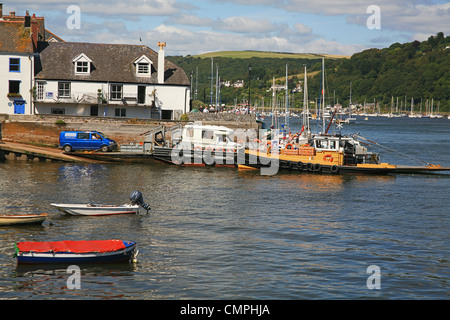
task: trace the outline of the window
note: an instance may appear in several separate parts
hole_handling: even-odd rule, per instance
[[[37,82],[37,86],[36,99],[38,100],[42,100],[44,99],[45,83],[46,82],[40,81]]]
[[[214,137],[214,132],[211,130],[203,130],[202,133],[202,138],[205,139],[213,139]]]
[[[111,85],[111,100],[122,100],[122,92],[123,86],[121,85]]]
[[[116,108],[115,111],[115,116],[118,117],[126,117],[126,109],[124,108]]]
[[[136,75],[138,76],[142,76],[147,77],[151,76],[151,68],[152,62],[147,56],[143,55],[142,56],[135,60],[133,63],[135,65]]]
[[[92,60],[83,53],[81,53],[71,61],[74,63],[75,73],[76,74],[89,74],[91,70],[91,66]]]
[[[90,134],[85,132],[81,132],[77,133],[77,139],[90,139]]]
[[[145,103],[145,99],[146,87],[144,86],[138,86],[138,102],[139,104],[143,104]]]
[[[10,80],[9,83],[9,94],[18,95],[20,94],[20,81],[12,80]]]
[[[65,114],[65,109],[63,108],[52,108],[51,110],[51,114]]]
[[[70,87],[70,82],[58,82],[58,97],[61,98],[66,98],[71,96]]]
[[[138,74],[141,75],[148,75],[150,70],[149,68],[149,64],[147,63],[138,63],[137,68],[138,66]]]
[[[89,73],[89,62],[87,61],[77,61],[76,64],[76,73]]]
[[[9,71],[12,72],[20,72],[20,58],[10,58],[10,62]]]
[[[98,105],[91,105],[90,110],[90,115],[93,116],[98,116]]]

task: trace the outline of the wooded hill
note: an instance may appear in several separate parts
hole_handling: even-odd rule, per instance
[[[416,41],[402,44],[396,43],[385,49],[368,49],[348,57],[329,56],[325,54],[325,85],[327,104],[341,103],[344,107],[348,106],[350,95],[350,86],[352,103],[379,103],[381,110],[390,110],[392,99],[407,105],[408,111],[413,97],[416,110],[422,101],[422,111],[425,112],[425,103],[433,99],[435,113],[438,106],[442,112],[450,112],[450,38],[441,32],[422,42]],[[292,108],[302,108],[303,92],[291,93],[299,81],[303,81],[304,66],[307,66],[309,100],[313,101],[319,97],[321,79],[322,55],[278,53],[247,51],[237,51],[235,52],[218,52],[195,56],[173,56],[167,58],[183,68],[188,76],[192,76],[193,94],[197,88],[197,100],[206,105],[216,102],[216,81],[217,71],[222,82],[228,81],[232,84],[239,80],[244,80],[244,86],[240,88],[220,86],[220,104],[232,105],[246,101],[250,95],[252,104],[257,103],[261,106],[264,98],[266,107],[270,105],[272,98],[271,88],[274,77],[276,83],[284,86],[286,77],[286,63],[288,67],[288,84]],[[211,73],[213,73],[213,91],[211,100]],[[285,90],[280,90],[276,96],[285,96]],[[250,73],[248,68],[250,64],[252,67]],[[250,91],[248,86],[250,81]]]

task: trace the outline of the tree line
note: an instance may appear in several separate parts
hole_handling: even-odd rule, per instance
[[[345,107],[349,105],[350,95],[352,103],[376,103],[385,109],[390,108],[392,99],[411,102],[411,98],[416,106],[432,99],[442,112],[450,112],[450,37],[440,32],[421,42],[417,41],[401,44],[396,42],[387,48],[379,49],[370,49],[354,54],[349,58],[325,58],[325,88],[327,104],[340,103]],[[310,102],[318,99],[321,91],[322,67],[322,58],[294,58],[290,59],[268,58],[231,58],[217,57],[212,59],[189,55],[185,57],[178,56],[167,57],[173,62],[183,68],[192,81],[193,99],[197,100],[197,104],[215,104],[218,96],[221,104],[232,105],[248,102],[249,97],[252,104],[269,106],[272,98],[271,88],[273,81],[280,86],[286,86],[286,64],[288,72],[288,92],[292,108],[301,108],[303,104],[303,93],[294,90],[303,79],[305,65],[308,73],[308,94]],[[239,80],[244,80],[244,86],[240,88],[220,86],[220,95],[216,93],[217,74],[221,81],[228,81],[234,83]],[[281,89],[276,95],[282,97],[287,93]],[[213,76],[213,83],[211,95],[211,76]]]

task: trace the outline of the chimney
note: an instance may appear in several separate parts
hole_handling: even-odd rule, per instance
[[[166,46],[166,42],[158,42],[158,44],[157,44],[160,48],[159,52],[158,53],[158,82],[159,84],[163,84],[164,82],[164,67],[165,63],[164,50],[163,48]]]
[[[38,39],[38,25],[36,17],[34,13],[33,16],[31,19],[31,35],[34,49],[36,50],[37,49]]]
[[[0,3],[0,19],[3,20],[3,3]]]
[[[25,18],[24,23],[24,27],[27,28],[31,27],[31,18],[27,9]]]

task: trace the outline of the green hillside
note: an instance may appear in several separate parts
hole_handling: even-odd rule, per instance
[[[254,51],[220,51],[216,52],[212,52],[193,56],[193,57],[206,59],[207,58],[232,58],[239,59],[262,58],[290,59],[316,59],[324,57],[329,58],[349,58],[349,56],[328,55],[324,54],[300,53],[290,53],[276,52]]]
[[[384,110],[390,109],[391,99],[408,102],[408,107],[413,97],[415,106],[433,98],[435,109],[438,105],[441,111],[450,112],[450,36],[445,37],[442,32],[424,41],[416,41],[402,44],[396,43],[387,48],[366,50],[347,57],[325,55],[327,104],[332,104],[334,100],[347,107],[349,99],[351,82],[353,103],[378,102]],[[182,67],[189,77],[192,73],[193,90],[197,89],[197,99],[206,104],[215,103],[216,94],[215,89],[217,69],[221,80],[233,83],[239,80],[244,80],[244,88],[220,87],[220,102],[230,105],[248,100],[250,82],[251,102],[262,105],[263,98],[267,106],[271,102],[272,93],[269,89],[274,78],[279,85],[285,85],[286,63],[288,67],[290,99],[293,103],[292,107],[302,107],[303,92],[291,93],[298,82],[303,80],[304,65],[307,67],[309,77],[308,82],[309,100],[313,101],[319,96],[320,88],[322,54],[297,54],[249,51],[230,52],[226,51],[186,57],[176,56],[167,58]],[[211,101],[211,65],[213,61],[214,88]],[[284,89],[277,94],[284,95]],[[251,71],[247,70],[249,65],[252,65]]]

